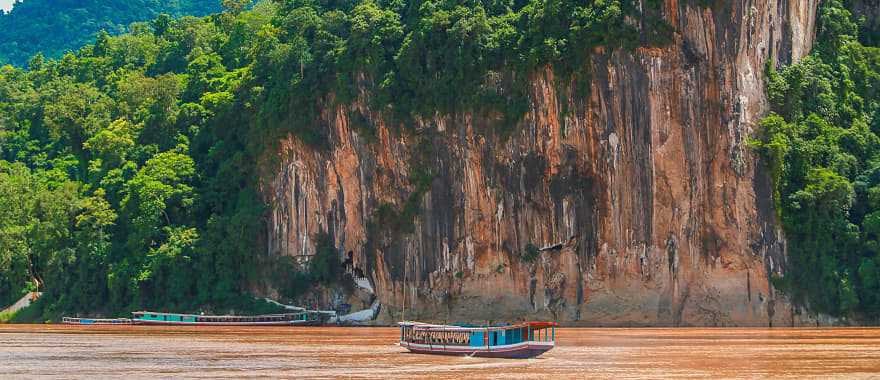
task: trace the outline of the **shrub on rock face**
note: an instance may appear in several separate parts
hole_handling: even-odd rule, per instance
[[[527,263],[531,263],[536,261],[540,255],[540,251],[539,248],[531,243],[528,243],[522,253],[521,256],[522,261]]]
[[[333,237],[326,233],[320,233],[316,238],[316,249],[315,256],[311,259],[310,274],[315,281],[325,285],[329,285],[337,283],[342,279],[343,270],[341,262],[333,241]]]

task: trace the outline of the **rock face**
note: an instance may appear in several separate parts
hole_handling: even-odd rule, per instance
[[[379,114],[366,109],[364,100],[325,109],[323,119],[332,130],[330,150],[314,150],[291,137],[281,143],[279,168],[264,177],[264,191],[272,206],[268,244],[270,255],[308,255],[314,252],[314,236],[321,231],[331,233],[342,258],[350,252],[354,263],[369,279],[381,304],[380,321],[389,322],[401,318],[428,320],[496,320],[526,318],[551,319],[583,325],[781,325],[793,322],[789,304],[771,289],[769,275],[785,271],[784,242],[774,216],[769,182],[746,141],[767,109],[763,81],[764,64],[769,60],[786,64],[810,52],[818,0],[765,0],[721,1],[709,7],[666,0],[664,16],[677,31],[673,44],[661,49],[594,52],[589,93],[575,97],[570,86],[559,86],[550,67],[530,76],[531,109],[509,137],[496,135],[479,115],[461,114],[420,121],[415,132],[400,132]],[[395,234],[375,216],[381,207],[401,210],[416,188],[410,177],[416,169],[412,157],[421,154],[435,176],[426,192],[415,197],[419,210],[412,219],[401,215]],[[351,115],[361,114],[376,130],[375,136],[360,134]],[[522,258],[532,247],[540,248],[536,259]]]
[[[861,37],[866,37],[869,33],[876,37],[870,38],[876,41],[880,36],[880,0],[850,0],[851,7],[853,14],[865,19],[861,33]]]

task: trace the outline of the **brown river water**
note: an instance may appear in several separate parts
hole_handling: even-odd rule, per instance
[[[409,354],[395,344],[399,332],[394,328],[289,328],[98,326],[91,327],[48,325],[0,325],[0,378],[216,378],[220,377],[307,378],[444,378],[449,379],[472,378],[611,378],[616,379],[639,378],[880,378],[880,329],[864,328],[840,329],[747,329],[562,328],[558,330],[558,347],[539,358],[526,360],[492,359]]]

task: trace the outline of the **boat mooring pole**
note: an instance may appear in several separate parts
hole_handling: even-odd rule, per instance
[[[407,260],[408,256],[405,250],[404,259],[404,268],[405,274],[402,287],[403,297],[403,304],[402,321],[406,322],[406,304],[407,282],[407,277],[408,269]]]

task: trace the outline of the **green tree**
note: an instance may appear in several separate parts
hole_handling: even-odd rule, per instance
[[[49,58],[58,58],[68,51],[76,49],[93,41],[97,34],[103,30],[112,35],[127,31],[128,26],[134,22],[149,20],[163,13],[176,17],[186,15],[196,15],[200,16],[220,11],[220,2],[216,0],[187,0],[165,1],[143,0],[82,0],[71,2],[48,0],[29,0],[17,3],[11,12],[0,14],[0,30],[8,31],[0,36],[0,64],[24,65],[35,53],[42,52]]]
[[[226,13],[201,18],[176,16],[221,7],[217,0],[100,2],[91,0],[73,5],[29,0],[0,18],[2,29],[21,31],[0,37],[0,59],[28,63],[28,68],[0,67],[0,158],[13,162],[11,189],[31,188],[34,196],[6,197],[3,250],[0,260],[0,290],[20,293],[37,282],[46,291],[42,319],[72,312],[123,314],[134,309],[228,310],[249,305],[242,301],[255,286],[273,286],[292,296],[316,284],[343,284],[333,235],[317,235],[313,265],[268,285],[264,279],[265,249],[267,206],[260,180],[267,164],[266,148],[291,135],[316,149],[324,149],[335,132],[327,127],[327,108],[343,107],[364,136],[373,136],[372,118],[381,114],[393,131],[414,135],[418,153],[410,159],[412,191],[402,204],[379,207],[376,236],[411,234],[423,198],[433,185],[431,145],[439,136],[410,128],[415,118],[472,113],[484,115],[500,135],[508,134],[529,108],[527,77],[552,65],[562,83],[586,80],[595,47],[611,52],[658,44],[670,28],[657,18],[661,11],[657,2],[613,1],[425,2],[326,0],[315,2],[289,0],[224,2]],[[820,123],[785,122],[794,129],[830,131],[841,147],[816,153],[806,147],[807,138],[790,140],[784,157],[824,157],[821,166],[844,178],[861,169],[858,158],[875,150],[870,123],[863,121],[849,133]],[[846,107],[831,110],[838,120],[856,120],[860,99],[850,96]],[[819,176],[815,196],[821,195],[822,178],[828,178],[831,197],[837,196],[833,176]],[[852,186],[854,211],[861,212],[862,186]],[[852,88],[860,91],[868,72],[854,71]],[[861,296],[854,269],[841,274]],[[15,45],[36,33],[44,37],[28,46]],[[71,39],[79,46],[94,37],[94,43],[69,53]],[[22,51],[46,51],[27,60]],[[805,164],[799,178],[805,181],[810,167]],[[799,112],[826,114],[799,106]],[[818,66],[813,77],[826,80]],[[794,193],[781,186],[780,195]],[[789,82],[784,69],[780,81]],[[77,18],[66,17],[76,8]]]
[[[236,16],[240,15],[252,2],[252,0],[222,0],[221,3],[224,10]]]
[[[778,70],[770,64],[767,74],[767,91],[774,113],[762,120],[758,139],[754,143],[771,172],[774,184],[774,198],[789,244],[790,267],[780,284],[798,301],[815,311],[838,315],[878,317],[876,275],[875,263],[880,253],[880,152],[879,129],[875,128],[880,102],[877,91],[880,85],[880,48],[860,45],[857,34],[859,29],[851,12],[838,1],[832,0],[821,4],[815,52],[800,62]]]

